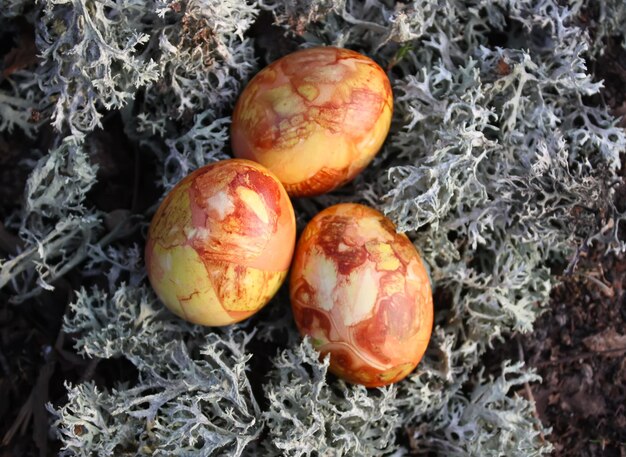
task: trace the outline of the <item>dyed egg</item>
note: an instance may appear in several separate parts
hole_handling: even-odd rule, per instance
[[[294,52],[272,63],[255,76],[241,94],[234,110],[232,125],[232,145],[236,156],[257,161],[275,173],[291,196],[310,196],[325,193],[350,181],[371,161],[382,145],[390,127],[393,101],[390,83],[384,71],[371,59],[354,51],[331,47],[320,47]]]
[[[296,232],[294,212],[287,194],[275,176],[259,164],[247,160],[233,159],[219,162],[200,168],[183,179],[168,194],[158,209],[150,225],[145,251],[146,267],[151,284],[159,297],[171,311],[190,322],[210,326],[228,325],[245,319],[260,310],[274,295],[286,277],[294,249]]]
[[[374,209],[359,204],[340,204],[328,208],[316,215],[306,227],[297,245],[290,280],[290,294],[294,317],[301,334],[310,336],[312,343],[323,356],[330,353],[330,371],[350,382],[375,387],[397,382],[407,376],[416,366],[425,352],[431,333],[433,322],[433,303],[429,279],[419,254],[405,235],[397,233],[392,222]]]

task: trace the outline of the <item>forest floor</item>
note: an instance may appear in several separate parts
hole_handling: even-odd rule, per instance
[[[552,432],[545,438],[554,444],[556,457],[576,456],[626,457],[626,255],[606,255],[605,247],[596,244],[578,252],[570,268],[558,267],[553,271],[560,283],[552,290],[550,304],[543,315],[535,322],[533,332],[526,335],[517,335],[496,347],[487,358],[487,364],[495,369],[503,359],[522,359],[543,378],[543,382],[527,386],[517,393],[536,401],[536,413],[544,425],[552,428]],[[624,116],[620,125],[626,129],[626,50],[614,43],[609,43],[601,60],[590,65],[596,79],[605,81],[600,103],[606,103],[617,116]],[[621,182],[615,184],[615,204],[620,211],[626,210],[626,155],[622,155]],[[626,229],[622,227],[621,239],[626,239]]]
[[[554,271],[561,283],[553,290],[549,307],[536,324],[532,334],[516,335],[495,349],[485,360],[488,366],[497,367],[502,358],[522,359],[542,376],[544,382],[527,386],[518,393],[535,400],[537,416],[553,431],[544,438],[554,443],[556,456],[626,456],[626,256],[605,255],[604,247],[596,245],[579,252],[575,267],[567,272]],[[65,393],[63,383],[94,379],[99,385],[110,386],[113,380],[134,378],[130,366],[121,361],[86,361],[75,354],[71,338],[61,331],[62,319],[74,290],[80,287],[71,271],[57,286],[55,291],[17,306],[8,303],[8,292],[0,290],[0,457],[35,455],[54,455],[58,450],[58,443],[49,437],[50,418],[45,408],[47,402],[60,403]],[[132,156],[129,145],[124,144],[121,121],[113,115],[107,121],[107,133],[96,133],[96,144],[102,145],[93,152],[101,166],[99,180],[105,179],[109,184],[106,191],[96,185],[91,194],[92,203],[106,211],[128,207],[137,212],[144,211],[143,202],[133,201],[134,169],[123,161]],[[28,170],[20,164],[21,153],[33,143],[18,134],[0,136],[0,258],[13,253],[20,242],[3,227],[1,221],[21,199]],[[608,104],[618,116],[626,116],[626,50],[610,43],[602,60],[591,65],[597,79],[606,80],[602,103]],[[14,40],[2,35],[0,49],[0,70],[33,64],[33,52],[27,30],[24,36]],[[626,157],[621,172],[623,181],[616,186],[616,203],[623,212],[626,206]],[[44,147],[53,135],[43,128],[36,144]],[[271,31],[259,25],[254,31],[260,35]],[[151,177],[148,171],[140,178],[148,184]],[[259,45],[263,46],[262,37],[257,37]]]

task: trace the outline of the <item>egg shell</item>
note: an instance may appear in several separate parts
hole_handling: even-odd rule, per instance
[[[429,341],[433,324],[433,300],[428,274],[416,249],[406,235],[397,233],[392,222],[376,210],[360,204],[340,204],[328,208],[317,214],[306,227],[297,244],[290,279],[290,296],[295,321],[302,335],[309,336],[315,348],[324,356],[330,353],[330,371],[349,382],[375,387],[397,382],[413,371],[425,352]]]
[[[149,279],[158,296],[172,312],[191,322],[209,326],[223,326],[243,320],[260,310],[272,297],[286,278],[294,249],[296,232],[294,212],[287,193],[276,177],[258,163],[234,158],[205,166],[187,176],[170,191],[158,209],[149,228],[145,251],[146,266]]]
[[[291,53],[272,63],[257,74],[241,93],[234,111],[231,132],[233,150],[236,156],[259,162],[275,173],[291,196],[309,196],[322,194],[340,186],[351,180],[368,165],[382,145],[389,130],[392,115],[393,99],[390,82],[384,71],[372,59],[351,50],[332,47],[318,47]]]

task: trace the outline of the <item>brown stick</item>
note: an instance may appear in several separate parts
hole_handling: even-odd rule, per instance
[[[18,248],[23,248],[23,243],[21,239],[6,230],[2,222],[0,222],[0,250],[8,254],[13,255],[18,253]]]
[[[556,365],[569,362],[574,361],[581,359],[585,359],[596,356],[599,354],[605,354],[619,352],[626,352],[626,347],[619,347],[621,348],[616,348],[599,351],[588,352],[584,352],[579,354],[565,357],[561,357],[555,360],[551,360],[535,364],[536,367],[543,367],[552,365]]]
[[[533,409],[533,415],[539,423],[542,423],[540,417],[536,408],[536,402],[533,393],[527,380],[524,384],[525,393],[526,393],[527,400],[531,402]],[[518,351],[519,355],[521,361],[525,363],[525,358],[523,348],[521,343],[518,338],[516,339],[518,347]],[[545,437],[540,427],[538,430],[541,441],[545,444],[546,440]]]

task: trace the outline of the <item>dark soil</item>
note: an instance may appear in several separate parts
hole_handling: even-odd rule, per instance
[[[555,444],[555,456],[626,456],[626,302],[626,257],[603,256],[601,249],[594,249],[588,256],[581,258],[576,273],[563,278],[563,283],[554,289],[549,311],[538,320],[532,334],[519,339],[527,364],[536,368],[544,382],[531,386],[537,412],[543,423],[554,428],[548,439]]]

